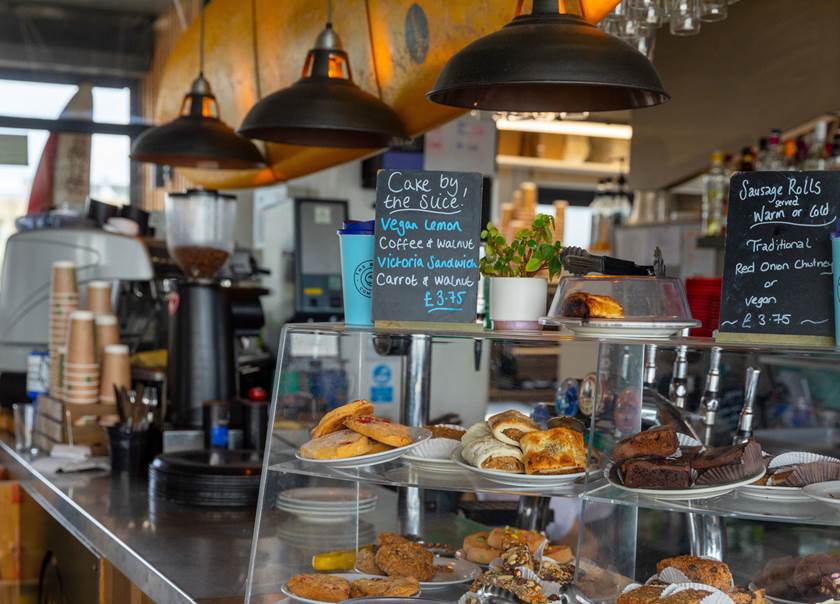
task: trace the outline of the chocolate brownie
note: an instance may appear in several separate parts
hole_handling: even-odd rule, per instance
[[[688,489],[691,485],[691,468],[687,461],[679,459],[674,460],[664,459],[631,459],[621,464],[621,472],[623,483],[627,488],[672,489]]]
[[[676,452],[678,447],[678,442],[676,432],[672,426],[658,426],[626,438],[618,442],[612,452],[611,459],[617,463],[637,457],[666,457]]]
[[[840,572],[840,557],[830,554],[824,553],[805,556],[796,566],[793,575],[793,584],[802,596],[811,599],[822,595],[823,577],[830,577],[835,573]]]
[[[726,484],[757,476],[764,467],[760,446],[754,439],[742,444],[715,448],[698,455],[691,460],[691,467],[701,472],[695,484],[700,485],[707,485]]]

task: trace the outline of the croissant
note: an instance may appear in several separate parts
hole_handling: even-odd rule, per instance
[[[568,317],[575,317],[583,319],[598,318],[616,319],[624,317],[624,310],[620,304],[614,299],[608,296],[591,294],[586,292],[575,292],[566,297],[562,305],[562,315]]]

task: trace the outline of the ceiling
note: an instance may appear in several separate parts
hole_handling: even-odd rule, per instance
[[[102,10],[128,13],[159,14],[173,5],[173,0],[1,0],[0,5],[15,5],[20,6],[31,5],[35,6],[42,5],[70,8],[76,10]],[[182,2],[185,0],[177,0]]]

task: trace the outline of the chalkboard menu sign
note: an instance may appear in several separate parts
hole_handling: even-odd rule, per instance
[[[480,234],[482,176],[477,173],[421,171],[381,170],[377,176],[372,313],[375,322],[417,322],[474,323],[476,315]]]
[[[830,236],[840,215],[840,172],[750,172],[737,174],[731,179],[720,322],[719,341],[746,341],[820,345],[834,345],[834,314],[832,292],[832,257]]]

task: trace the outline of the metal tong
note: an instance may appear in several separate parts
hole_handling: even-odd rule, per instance
[[[665,267],[660,248],[656,248],[654,255],[654,263],[650,265],[638,265],[634,262],[608,256],[600,256],[591,254],[581,247],[571,246],[564,248],[560,255],[561,264],[569,272],[575,275],[585,275],[589,273],[597,273],[608,275],[665,276]]]

